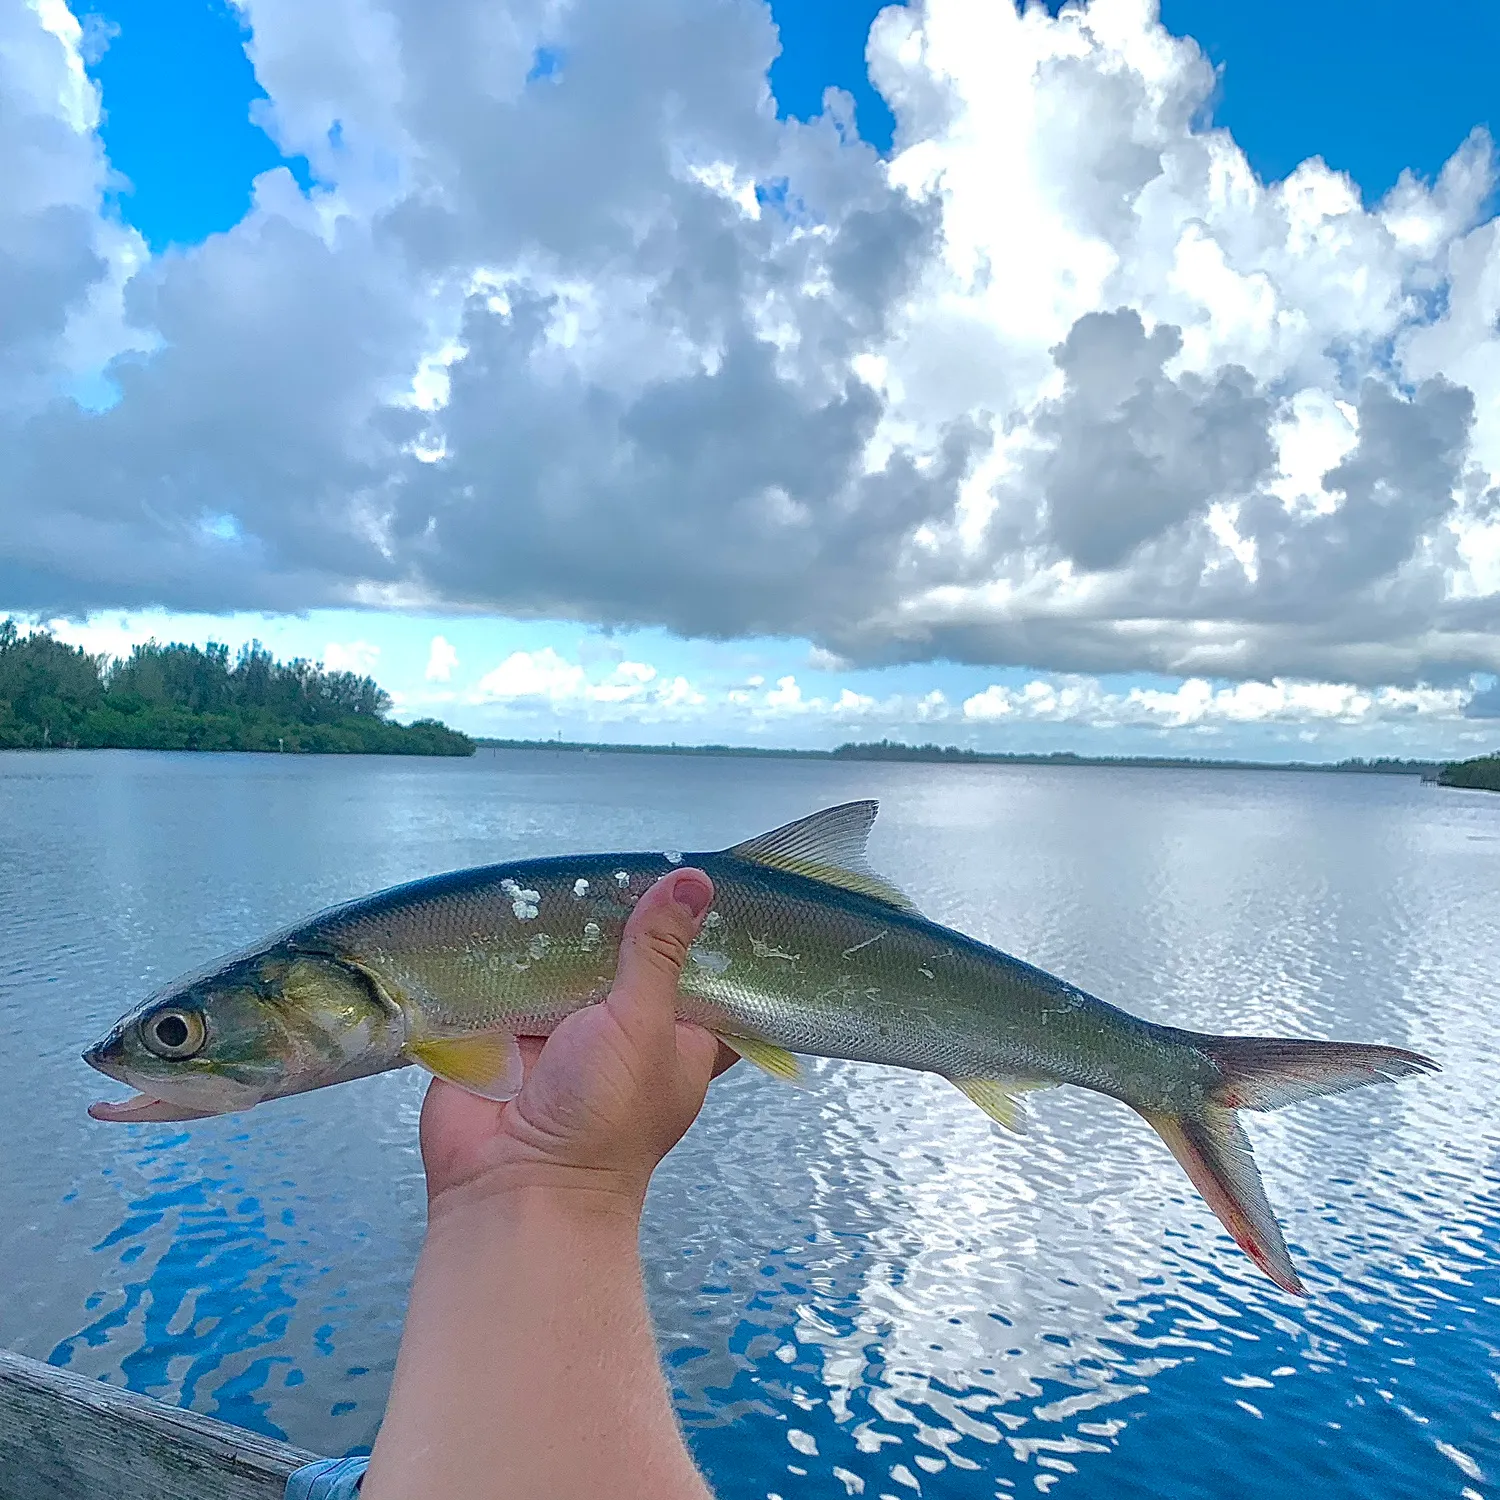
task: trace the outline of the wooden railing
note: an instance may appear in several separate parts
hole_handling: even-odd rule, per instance
[[[0,1351],[0,1500],[281,1500],[288,1474],[317,1456],[208,1417],[17,1355]]]

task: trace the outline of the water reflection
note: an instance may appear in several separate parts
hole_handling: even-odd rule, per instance
[[[891,1071],[827,1063],[800,1092],[737,1069],[654,1185],[644,1234],[650,1295],[689,1437],[725,1499],[808,1494],[990,1496],[1031,1491],[1129,1496],[1483,1495],[1500,1467],[1500,1142],[1492,1115],[1500,1032],[1491,995],[1500,952],[1500,803],[1379,778],[679,761],[538,753],[442,764],[97,754],[0,757],[0,997],[14,1085],[0,1097],[8,1150],[0,1159],[0,1343],[332,1453],[369,1444],[383,1403],[422,1217],[415,1130],[421,1080],[396,1074],[191,1127],[94,1127],[82,1115],[95,1083],[75,1059],[79,1044],[159,979],[322,903],[432,870],[528,853],[728,841],[847,795],[882,796],[875,857],[934,914],[1056,969],[1139,1012],[1193,1026],[1393,1040],[1442,1057],[1441,1078],[1317,1103],[1250,1123],[1269,1188],[1314,1297],[1304,1305],[1279,1293],[1230,1245],[1155,1138],[1123,1107],[1063,1090],[1035,1097],[1026,1138],[1005,1137],[947,1084]]]

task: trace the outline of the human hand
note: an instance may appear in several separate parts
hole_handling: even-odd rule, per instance
[[[462,1205],[499,1193],[560,1192],[579,1205],[639,1215],[653,1169],[685,1132],[702,1106],[708,1082],[737,1058],[709,1032],[674,1018],[681,969],[714,895],[712,882],[703,871],[685,867],[665,875],[640,897],[625,927],[615,982],[607,998],[566,1018],[547,1040],[521,1039],[527,1075],[519,1096],[503,1105],[484,1100],[439,1079],[431,1084],[422,1111],[421,1138],[428,1185],[430,1223]]]
[[[546,1041],[522,1042],[526,1074],[520,1094],[502,1106],[435,1080],[423,1107],[422,1144],[429,1194],[429,1230],[413,1283],[391,1394],[364,1487],[371,1500],[422,1500],[434,1494],[572,1496],[606,1494],[666,1500],[711,1500],[681,1436],[657,1356],[639,1261],[639,1216],[652,1170],[695,1119],[711,1076],[735,1058],[709,1032],[674,1019],[681,968],[714,894],[708,875],[690,868],[671,871],[641,897],[625,927],[616,977],[607,999],[568,1016]]]

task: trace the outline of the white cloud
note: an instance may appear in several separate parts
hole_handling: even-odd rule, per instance
[[[820,646],[814,645],[808,652],[807,665],[810,670],[825,672],[834,672],[848,670],[852,664],[845,658]]]
[[[794,676],[789,675],[779,678],[775,688],[767,693],[765,699],[766,706],[773,710],[790,712],[805,708],[802,692]]]
[[[69,645],[81,648],[91,655],[117,659],[128,657],[136,645],[145,643],[155,637],[156,631],[128,617],[101,614],[82,621],[59,617],[45,622],[44,628],[58,639]]]
[[[152,338],[126,326],[121,290],[146,257],[141,238],[104,211],[104,197],[110,173],[97,133],[100,115],[98,92],[84,70],[84,30],[62,0],[38,0],[32,5],[8,6],[0,16],[0,95],[7,103],[0,115],[0,158],[5,162],[0,200],[0,407],[0,440],[11,448],[13,427],[62,392],[98,399],[105,393],[96,373],[108,358],[129,349],[150,347]]]
[[[656,690],[655,705],[658,709],[668,711],[686,711],[702,708],[709,700],[683,676],[677,675],[668,680],[664,680]]]
[[[562,656],[549,646],[535,651],[516,651],[480,679],[471,701],[477,704],[500,704],[584,711],[602,718],[639,717],[650,720],[689,713],[704,706],[708,699],[681,676],[663,678],[652,664],[621,660],[603,675],[593,674],[583,665]]]
[[[622,660],[614,669],[609,679],[594,686],[590,692],[599,702],[623,702],[641,696],[645,688],[657,675],[656,669],[650,665]]]
[[[375,671],[381,653],[380,647],[364,640],[356,640],[348,643],[328,642],[324,648],[322,658],[324,666],[331,671],[347,671],[363,676]]]
[[[670,722],[689,726],[697,738],[750,737],[791,744],[824,743],[828,737],[928,739],[994,746],[993,728],[1003,731],[1008,748],[1036,749],[1039,733],[1062,730],[1087,734],[1132,730],[1152,734],[1152,743],[1135,742],[1138,750],[1163,750],[1196,734],[1226,735],[1247,729],[1338,731],[1409,725],[1455,745],[1473,733],[1464,713],[1474,688],[1365,689],[1351,684],[1281,679],[1216,684],[1194,677],[1171,689],[1137,686],[1111,689],[1092,676],[1039,677],[1014,686],[993,684],[955,703],[939,689],[879,696],[847,686],[810,695],[791,673],[770,683],[719,688],[662,675],[647,663],[623,662],[606,672],[592,671],[546,647],[514,653],[483,679],[471,701],[512,712],[566,717],[583,734],[614,725],[645,726]]]
[[[584,669],[577,664],[564,660],[550,646],[536,652],[516,651],[480,679],[475,693],[476,701],[507,702],[525,699],[544,699],[553,702],[566,701],[584,694],[587,685]]]
[[[454,608],[727,637],[810,639],[809,671],[935,658],[1033,669],[1051,696],[989,698],[962,722],[1068,722],[1099,673],[1150,672],[1217,683],[1199,719],[1181,693],[1107,707],[1146,724],[1384,722],[1407,693],[1451,693],[1475,671],[1500,670],[1500,233],[1483,219],[1494,176],[1488,139],[1476,134],[1431,184],[1409,178],[1368,210],[1350,181],[1311,160],[1278,184],[1257,181],[1233,136],[1204,124],[1215,77],[1194,43],[1167,34],[1147,0],[1096,0],[1086,9],[929,0],[883,11],[869,41],[873,75],[897,114],[900,151],[883,164],[838,114],[807,124],[775,119],[765,79],[777,42],[764,6],[671,0],[509,0],[241,0],[270,131],[311,160],[319,187],[304,195],[284,169],[261,176],[244,222],[201,246],[152,261],[103,208],[108,172],[73,15],[52,0],[0,18],[0,155],[7,163],[0,244],[20,246],[0,272],[0,605],[57,612],[102,607],[305,609],[319,604]],[[515,654],[483,678],[486,704],[591,704],[598,712],[688,714],[703,684],[599,670],[544,650]],[[735,712],[880,720],[888,701],[780,681],[736,688]],[[128,347],[146,354],[117,372],[120,400],[97,413],[54,400]],[[567,58],[557,75],[528,84],[539,46]],[[1353,699],[1294,686],[1344,683]]]
[[[1353,726],[1419,718],[1460,722],[1472,689],[1402,689],[1387,687],[1371,691],[1349,684],[1282,680],[1250,681],[1218,687],[1200,678],[1187,679],[1174,690],[1134,687],[1123,693],[1107,693],[1095,679],[1077,678],[1056,683],[1036,679],[1017,689],[994,684],[963,701],[963,718],[980,723],[999,721],[1065,723],[1107,730],[1124,726],[1175,729],[1202,726],[1220,728],[1257,724],[1335,724]]]
[[[431,640],[424,676],[427,681],[443,683],[450,681],[452,673],[459,664],[457,649],[441,635],[435,635]]]

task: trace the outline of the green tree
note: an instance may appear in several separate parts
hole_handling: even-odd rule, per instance
[[[44,632],[21,635],[12,619],[0,623],[0,704],[7,710],[0,717],[0,745],[19,746],[69,745],[76,743],[85,720],[103,697],[99,662],[79,648],[67,646]]]
[[[148,642],[134,648],[126,659],[110,663],[57,641],[44,630],[22,634],[14,620],[0,621],[0,748],[64,746],[173,749],[467,755],[475,749],[469,738],[431,719],[405,727],[387,720],[392,701],[372,678],[345,671],[325,671],[321,664],[302,659],[280,664],[258,641],[240,650],[232,664],[227,646]]]
[[[1439,773],[1438,779],[1441,784],[1456,787],[1487,790],[1500,792],[1500,754],[1446,764]]]

